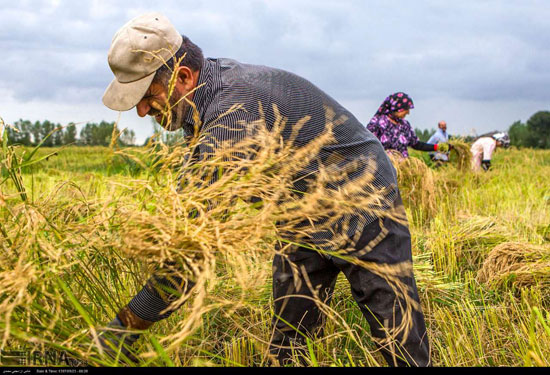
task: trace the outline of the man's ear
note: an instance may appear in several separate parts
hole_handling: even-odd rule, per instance
[[[189,67],[185,66],[180,66],[177,73],[178,77],[177,80],[177,84],[187,92],[192,90],[196,85],[195,78],[195,74],[193,74],[193,72]]]

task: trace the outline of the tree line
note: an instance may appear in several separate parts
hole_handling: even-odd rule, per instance
[[[81,129],[79,138],[77,135],[77,129],[75,124],[71,123],[65,126],[47,121],[49,120],[32,122],[28,120],[19,120],[6,129],[9,144],[18,144],[26,146],[36,146],[40,144],[45,147],[55,147],[69,145],[102,146],[110,146],[113,135],[113,131],[115,128],[115,122],[86,123]],[[121,132],[117,129],[117,144],[120,146],[130,146],[135,144],[135,133],[133,130],[125,129]]]
[[[53,147],[67,145],[110,146],[115,122],[88,123],[82,127],[78,139],[76,125],[72,123],[64,127],[46,120],[42,122],[37,121],[33,123],[27,120],[19,120],[7,129],[9,144],[19,144],[27,146],[35,146],[41,143],[46,147]],[[519,147],[541,148],[550,149],[550,111],[538,111],[529,118],[525,124],[520,121],[514,122],[508,129],[512,145]],[[155,138],[166,144],[171,144],[180,140],[183,136],[182,130],[175,132],[166,132],[153,120],[153,129]],[[135,134],[133,130],[125,129],[119,135],[117,142],[119,146],[130,146],[135,144]],[[415,132],[421,141],[425,142],[435,133],[435,129],[422,129],[415,128]],[[466,136],[464,141],[471,142],[478,137],[472,136]],[[146,143],[150,140],[147,138]]]
[[[529,118],[525,124],[520,121],[513,122],[508,131],[511,139],[511,144],[520,147],[541,148],[546,149],[550,149],[550,111],[539,111]]]

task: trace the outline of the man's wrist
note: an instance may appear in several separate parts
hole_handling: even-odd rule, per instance
[[[154,322],[149,321],[142,319],[130,310],[128,306],[124,306],[119,312],[117,316],[126,328],[140,330],[144,330],[150,327]]]

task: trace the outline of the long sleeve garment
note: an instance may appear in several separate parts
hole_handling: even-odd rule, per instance
[[[403,157],[407,158],[409,155],[407,148],[410,147],[423,151],[434,151],[434,145],[428,143],[420,142],[409,122],[404,119],[397,119],[395,124],[389,119],[389,115],[381,114],[373,116],[366,128],[375,135],[380,141],[385,150],[395,150],[401,153]]]
[[[333,128],[334,141],[322,148],[318,158],[322,162],[338,159],[338,170],[343,170],[350,163],[374,160],[376,165],[373,175],[374,179],[364,187],[364,194],[370,194],[374,189],[385,189],[387,196],[381,205],[390,209],[399,195],[395,170],[378,139],[369,131],[348,111],[328,95],[306,80],[289,72],[264,66],[242,64],[233,59],[204,59],[193,100],[197,109],[199,122],[195,123],[194,111],[189,111],[182,124],[186,137],[200,137],[203,141],[198,144],[188,162],[193,164],[212,156],[215,150],[254,135],[254,130],[250,124],[260,119],[260,104],[263,109],[267,128],[271,129],[277,117],[275,107],[286,120],[286,125],[282,132],[283,141],[288,142],[293,135],[293,126],[306,116],[311,117],[300,129],[294,141],[294,147],[302,147],[315,140],[326,128],[328,107],[334,112],[334,118],[346,120]],[[353,244],[361,234],[365,226],[378,220],[368,206],[357,210],[356,214],[344,217],[336,212],[337,223],[332,230],[324,229],[312,234],[310,243],[331,251],[335,245],[334,236]],[[170,315],[159,313],[170,304],[159,296],[156,285],[162,285],[177,289],[172,281],[160,277],[151,279],[129,304],[130,310],[146,321],[157,321]],[[319,163],[315,160],[294,178],[294,191],[307,192],[309,180],[319,172]],[[364,173],[364,168],[351,170],[346,179],[352,180]],[[177,285],[183,280],[176,280]]]
[[[482,161],[490,161],[494,152],[496,148],[496,140],[491,137],[481,137],[473,143],[471,147],[472,157],[472,170],[476,171],[480,170]]]
[[[198,136],[204,140],[198,145],[195,156],[197,161],[210,157],[216,149],[239,141],[254,134],[250,124],[261,118],[260,105],[263,110],[268,130],[272,127],[276,119],[276,109],[285,119],[287,124],[282,132],[283,141],[287,142],[293,135],[293,126],[306,116],[310,116],[310,120],[302,126],[294,142],[294,147],[303,147],[316,139],[325,129],[327,121],[327,107],[334,111],[334,118],[343,118],[344,122],[333,129],[334,141],[321,149],[319,156],[321,164],[336,157],[341,159],[341,168],[349,163],[373,160],[377,163],[373,183],[375,189],[388,189],[388,205],[396,198],[397,186],[395,171],[377,138],[370,132],[347,110],[332,98],[308,81],[294,74],[278,69],[263,66],[243,64],[231,59],[220,58],[218,59],[205,59],[199,77],[198,87],[193,98],[199,113],[200,123],[196,125],[193,114],[190,110],[182,125],[186,136],[193,136],[198,126]],[[310,178],[318,173],[320,166],[315,160],[295,176],[295,189],[303,193],[307,190]],[[357,213],[360,221],[373,222],[376,218],[365,209]],[[357,224],[352,224],[349,228],[348,236],[353,237]],[[360,175],[362,171],[352,171],[348,177],[352,180]],[[228,114],[229,108],[234,108],[237,104],[241,106]],[[326,233],[320,237],[328,238]]]
[[[430,352],[424,320],[413,275],[410,233],[406,224],[392,221],[389,217],[378,220],[371,207],[404,212],[398,189],[395,170],[379,140],[348,111],[328,95],[306,80],[291,73],[263,66],[247,65],[228,59],[205,59],[200,72],[198,86],[193,99],[199,113],[197,124],[191,110],[182,125],[186,135],[190,137],[196,134],[202,139],[189,161],[196,163],[210,157],[215,150],[253,135],[255,130],[251,124],[262,118],[260,107],[262,107],[267,129],[272,130],[278,113],[284,117],[285,125],[282,131],[282,141],[288,145],[296,133],[292,146],[297,148],[306,146],[317,139],[326,130],[327,120],[337,123],[333,129],[333,141],[321,148],[316,158],[293,178],[293,192],[307,192],[311,179],[318,175],[322,166],[335,170],[338,177],[344,170],[347,174],[337,181],[332,181],[329,188],[337,189],[352,181],[360,196],[370,196],[376,188],[384,190],[386,199],[355,210],[354,214],[346,215],[336,209],[333,217],[336,223],[331,230],[317,228],[304,245],[316,245],[325,250],[350,250],[350,255],[366,263],[400,265],[410,264],[409,271],[397,275],[406,285],[405,292],[416,307],[410,317],[402,310],[408,301],[397,297],[392,283],[363,266],[354,264],[338,257],[325,256],[306,248],[292,253],[288,258],[297,268],[287,269],[279,256],[273,262],[273,294],[276,301],[271,350],[278,350],[288,342],[295,343],[294,335],[300,329],[300,337],[306,336],[301,330],[314,332],[319,310],[317,303],[295,303],[296,300],[313,302],[306,292],[311,288],[323,298],[323,292],[330,296],[339,271],[343,271],[348,279],[353,294],[372,328],[374,336],[382,338],[399,326],[403,319],[411,319],[410,330],[405,343],[399,335],[390,338],[399,359],[404,352],[405,360],[393,359],[385,345],[381,348],[389,364],[428,365]],[[130,311],[143,320],[153,322],[168,317],[175,310],[167,310],[171,299],[161,294],[163,286],[185,293],[193,284],[180,279],[174,280],[163,276],[151,278],[140,292],[127,304]],[[372,181],[359,182],[367,167],[372,174]],[[298,129],[295,125],[307,116],[309,120]],[[306,215],[296,211],[299,220]],[[285,356],[274,353],[282,362]],[[375,163],[374,170],[369,168],[370,161]],[[304,290],[290,289],[302,285]],[[308,265],[303,269],[300,260]],[[295,284],[292,279],[300,277]],[[382,228],[386,234],[381,237]]]

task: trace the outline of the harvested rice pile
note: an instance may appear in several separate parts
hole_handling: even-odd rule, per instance
[[[454,250],[457,258],[462,266],[474,267],[477,268],[483,262],[483,258],[487,255],[490,249],[508,239],[509,233],[506,228],[497,222],[494,218],[482,216],[468,216],[458,215],[456,224],[448,227],[448,241],[453,244]]]
[[[397,152],[391,152],[391,149],[388,153],[393,165],[396,168],[399,188],[405,204],[410,207],[422,207],[421,211],[424,218],[432,218],[437,212],[436,189],[433,172],[422,160],[414,157],[404,158]]]
[[[470,144],[467,143],[461,140],[455,140],[448,142],[452,147],[450,154],[450,162],[456,165],[456,168],[463,171],[469,169],[470,167],[472,156],[470,149]]]
[[[495,288],[511,285],[515,287],[541,286],[550,286],[550,246],[539,246],[526,243],[512,242],[506,242],[495,247],[489,254],[482,267],[479,271],[476,278],[478,282],[488,284]]]

